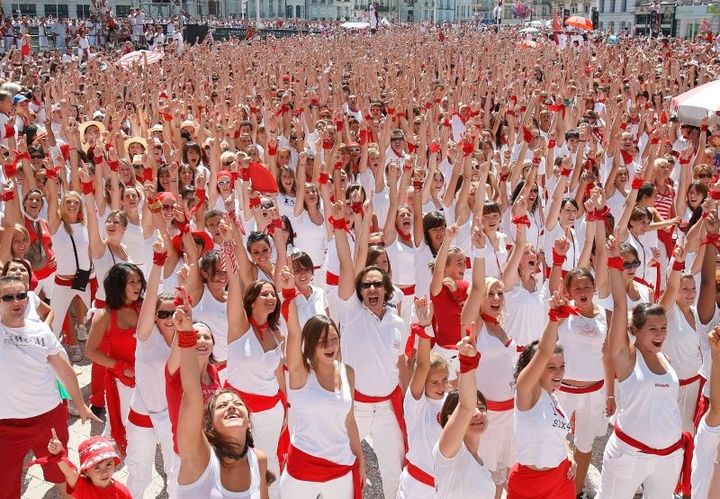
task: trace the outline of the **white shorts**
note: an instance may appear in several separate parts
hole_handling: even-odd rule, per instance
[[[487,411],[488,425],[489,431],[484,432],[480,437],[478,453],[484,465],[493,475],[493,480],[496,484],[505,482],[507,477],[507,469],[513,466],[516,461],[516,448],[513,427],[513,410],[499,411]]]
[[[555,392],[558,402],[568,416],[575,412],[574,431],[574,444],[577,450],[582,453],[588,453],[592,451],[592,447],[596,437],[605,435],[607,431],[608,419],[605,415],[606,407],[606,389],[603,384],[603,387],[593,392],[580,394],[575,394],[562,391],[562,387]]]

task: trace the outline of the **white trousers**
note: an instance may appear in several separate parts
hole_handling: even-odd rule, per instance
[[[87,308],[91,308],[90,295],[91,295],[89,282],[84,292],[72,289],[70,286],[66,286],[55,284],[52,291],[50,299],[52,308],[55,314],[52,323],[52,329],[56,336],[60,337],[62,333],[62,326],[69,307],[72,301],[76,296],[80,297]],[[79,316],[78,321],[84,318]]]
[[[45,278],[38,280],[38,284],[35,291],[38,296],[42,291],[44,294],[47,299],[51,299],[52,294],[55,286],[55,271]],[[54,310],[54,303],[53,308]]]
[[[667,456],[659,456],[641,453],[636,449],[622,442],[613,434],[608,441],[603,455],[602,474],[602,481],[596,499],[632,499],[642,483],[645,499],[668,499],[672,497],[679,477],[683,459],[683,450],[681,449]]]
[[[396,498],[405,451],[403,436],[390,402],[386,401],[377,403],[364,403],[355,401],[354,410],[360,438],[362,440],[369,436],[373,440],[371,444],[377,457],[380,471],[385,499],[392,499]]]
[[[581,394],[574,394],[557,390],[555,394],[560,405],[568,416],[575,413],[574,432],[574,446],[580,453],[589,453],[597,436],[605,435],[609,419],[605,416],[606,406],[606,389],[604,385],[602,388],[593,392]]]
[[[167,476],[167,489],[169,498],[173,499],[176,495],[177,479],[177,470],[180,458],[174,453],[171,426],[168,411],[165,411],[151,415],[153,424],[152,428],[139,427],[131,422],[126,423],[126,431],[128,444],[125,462],[128,469],[128,478],[127,485],[133,497],[142,498],[146,489],[152,480],[152,472],[155,462],[155,456],[157,444],[161,445],[163,457],[164,470]]]
[[[128,421],[127,421],[130,408],[130,402],[133,394],[134,388],[129,387],[116,380],[113,380],[116,384],[118,388],[118,393],[120,401],[120,407],[122,422],[126,429],[126,438],[127,436],[127,429]],[[109,414],[106,414],[106,422],[102,434],[102,436],[110,438],[111,434],[111,424]],[[106,408],[107,404],[107,396],[106,399]]]
[[[315,498],[324,499],[353,499],[354,491],[352,477],[352,473],[348,473],[341,477],[325,482],[314,482],[298,480],[294,478],[284,471],[280,479],[279,488],[279,497],[282,499]]]
[[[278,483],[280,478],[279,462],[277,457],[278,441],[281,433],[284,416],[284,410],[281,402],[269,410],[257,413],[252,413],[251,418],[251,430],[255,447],[264,451],[267,455],[267,469],[276,476],[276,480],[270,487],[270,497],[279,497],[279,487]]]
[[[415,479],[408,472],[404,468],[400,477],[398,490],[396,499],[435,499],[435,489]]]

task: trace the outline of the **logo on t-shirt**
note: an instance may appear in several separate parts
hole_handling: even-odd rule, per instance
[[[17,334],[6,334],[4,337],[4,343],[14,345],[19,347],[28,346],[37,346],[46,347],[46,342],[44,336],[28,336]]]

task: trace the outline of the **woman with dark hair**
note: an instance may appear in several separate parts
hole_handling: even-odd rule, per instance
[[[408,368],[402,348],[402,340],[405,334],[403,321],[394,308],[387,304],[393,293],[393,284],[388,274],[378,267],[365,267],[356,277],[347,236],[344,203],[336,202],[333,209],[335,239],[340,266],[338,294],[338,316],[343,328],[341,342],[344,361],[355,370],[357,382],[355,394],[355,413],[361,440],[371,434],[378,461],[386,499],[395,498],[406,448],[405,423],[402,414],[402,395],[409,378]]]
[[[121,452],[125,455],[127,446],[125,427],[130,409],[130,399],[135,386],[135,365],[136,331],[139,311],[146,287],[146,281],[141,271],[132,263],[119,263],[112,266],[105,277],[103,284],[106,296],[105,307],[94,314],[86,346],[86,354],[91,361],[107,368],[105,382],[105,390],[108,419],[104,433],[112,435]]]
[[[432,276],[432,272],[429,266],[430,262],[435,258],[440,248],[445,235],[445,231],[447,224],[445,216],[439,212],[431,212],[419,218],[418,212],[419,196],[414,199],[414,212],[413,221],[414,227],[413,231],[414,235],[415,253],[415,296],[425,296],[429,295],[429,289]]]
[[[278,203],[279,215],[288,216],[293,214],[296,201],[297,190],[297,185],[295,173],[291,167],[286,165],[287,166],[281,166],[277,174],[278,198]]]
[[[617,379],[618,407],[614,433],[608,440],[603,457],[602,481],[597,497],[603,499],[624,499],[633,497],[642,483],[644,495],[651,498],[671,497],[679,482],[683,495],[690,495],[690,472],[689,466],[692,437],[682,433],[682,419],[677,402],[679,383],[677,375],[662,351],[667,335],[667,316],[663,306],[643,302],[634,308],[628,320],[626,294],[622,275],[623,263],[619,243],[611,238],[608,243],[608,263],[614,310],[609,328],[607,354]],[[634,341],[630,341],[629,333],[634,336]]]
[[[182,305],[175,312],[174,319],[179,350],[179,369],[182,382],[182,393],[178,420],[177,443],[180,464],[177,479],[177,499],[194,499],[202,497],[240,497],[250,499],[268,499],[267,466],[268,456],[262,451],[254,448],[250,410],[241,397],[229,388],[218,391],[205,401],[202,377],[204,373],[197,361],[196,349],[198,338],[191,317],[189,301],[185,294]]]
[[[533,179],[523,179],[518,182],[511,194],[509,201],[510,207],[516,207],[521,195],[525,201],[524,206],[526,207],[524,215],[529,223],[526,233],[526,242],[536,247],[541,247],[544,239],[544,230],[543,209],[541,197],[539,194],[539,185],[534,181],[528,182]],[[504,227],[509,227],[506,231],[515,241],[516,235],[517,225],[511,221],[518,216],[514,210],[509,210],[505,209],[503,217]],[[531,172],[536,172],[536,169],[531,169]]]
[[[438,441],[433,450],[435,469],[436,493],[434,497],[438,499],[461,499],[490,498],[495,496],[495,488],[489,471],[484,465],[479,452],[481,435],[487,430],[488,423],[486,413],[485,397],[477,390],[475,370],[480,359],[480,355],[474,346],[475,340],[472,324],[469,333],[456,344],[460,362],[459,389],[449,392],[438,416],[442,430]]]
[[[235,253],[231,249],[224,266],[228,269],[228,293],[227,297],[228,345],[227,384],[237,392],[253,414],[252,421],[257,445],[267,452],[268,469],[279,477],[278,441],[282,430],[285,413],[286,390],[283,369],[283,348],[284,338],[279,328],[280,304],[277,290],[272,281],[257,280],[248,285],[244,290],[234,256],[244,251],[235,244]],[[232,236],[228,226],[222,223],[220,229],[225,245],[232,247]]]
[[[552,247],[556,239],[564,235],[569,241],[571,245],[562,269],[568,271],[578,266],[582,244],[574,227],[575,222],[578,216],[579,207],[574,198],[563,196],[569,181],[569,177],[572,172],[570,156],[566,156],[560,161],[561,169],[558,181],[552,194],[550,204],[545,214],[545,231],[543,247],[547,269],[552,268]]]
[[[146,293],[138,315],[136,331],[137,341],[135,353],[135,376],[136,386],[130,401],[130,410],[126,427],[128,446],[125,461],[128,468],[128,487],[134,497],[142,497],[151,480],[157,445],[161,446],[164,470],[167,476],[167,487],[169,496],[174,498],[177,481],[177,471],[176,454],[173,448],[173,436],[165,387],[165,366],[171,352],[171,347],[176,330],[172,317],[175,308],[174,301],[175,295],[158,293],[164,261],[167,256],[164,240],[158,238],[153,245],[152,267],[148,279]]]
[[[640,278],[636,274],[641,265],[637,249],[626,242],[619,245],[620,255],[623,260],[623,269],[622,274],[626,292],[627,307],[629,310],[640,303],[654,303],[654,289],[646,282]],[[607,249],[599,243],[596,247],[596,285],[600,299],[599,304],[609,312],[613,311],[614,303],[610,295],[610,287],[607,264]]]
[[[293,410],[289,427],[291,444],[288,452],[287,465],[280,481],[280,495],[284,497],[330,497],[340,499],[358,497],[365,480],[364,458],[352,406],[355,381],[354,371],[339,361],[340,347],[339,331],[332,320],[322,315],[311,317],[301,331],[295,302],[299,294],[289,269],[285,267],[280,274],[284,308],[288,325],[287,355],[288,377],[288,401]],[[314,473],[321,468],[322,474]]]
[[[564,375],[564,357],[562,348],[557,344],[558,334],[558,320],[569,315],[570,305],[559,293],[555,292],[550,301],[549,319],[539,341],[526,346],[518,359],[515,373],[516,389],[513,423],[517,452],[517,462],[511,470],[508,481],[508,499],[550,498],[571,499],[576,497],[574,479],[576,466],[566,440],[570,427],[570,420],[559,406],[553,392],[561,386]]]
[[[324,213],[322,209],[320,196],[317,185],[319,174],[318,168],[314,169],[312,182],[305,182],[308,166],[308,161],[312,161],[305,152],[299,155],[297,174],[298,183],[293,213],[294,217],[293,221],[298,233],[303,235],[298,248],[307,253],[312,260],[316,270],[320,269],[325,258],[328,236]],[[324,281],[324,275],[320,275],[321,281]]]

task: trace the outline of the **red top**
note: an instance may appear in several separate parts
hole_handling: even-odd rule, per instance
[[[183,392],[179,367],[172,375],[168,372],[167,363],[165,367],[166,395],[169,415],[173,437],[174,452],[178,453],[177,440],[177,427]],[[214,365],[208,363],[207,372],[211,380],[210,384],[202,384],[203,403],[206,403],[213,394],[221,388],[221,386],[217,370]]]
[[[42,274],[40,278],[44,278],[56,269],[56,263],[54,251],[52,247],[52,242],[51,235],[47,221],[44,219],[38,219],[39,223],[39,234],[34,225],[33,221],[25,217],[23,221],[25,227],[28,231],[30,236],[29,243],[31,246],[38,238],[38,234],[40,237],[40,242],[44,249],[47,255],[47,261],[43,269],[32,268],[40,274]],[[50,272],[39,272],[42,270],[46,270]]]
[[[119,328],[117,321],[117,310],[110,309],[110,324],[106,331],[102,342],[101,349],[111,358],[124,362],[130,367],[134,367],[135,361],[135,353],[137,340],[135,327],[125,328]],[[140,303],[130,306],[137,312]]]
[[[127,487],[114,479],[110,486],[106,488],[96,487],[89,478],[81,475],[78,479],[74,488],[67,485],[67,491],[73,498],[88,499],[132,499],[132,495]]]
[[[439,294],[431,296],[434,312],[432,322],[433,329],[436,339],[436,343],[442,347],[454,347],[461,338],[461,318],[462,308],[468,296],[468,282],[461,280],[455,280],[457,288],[453,293],[447,286],[443,285]]]

